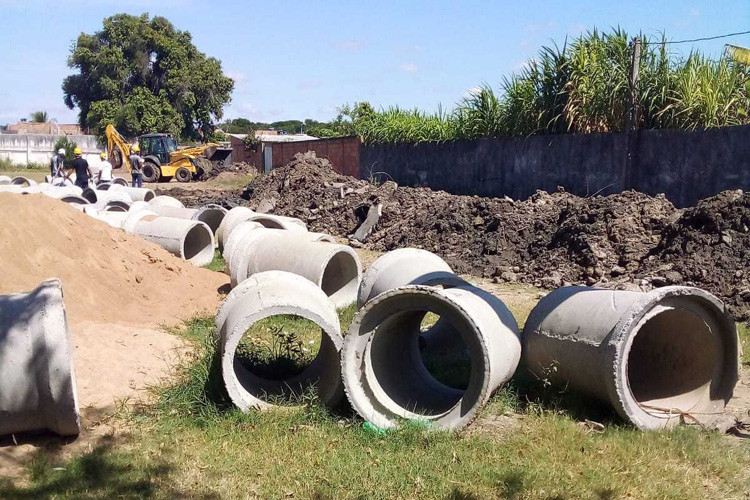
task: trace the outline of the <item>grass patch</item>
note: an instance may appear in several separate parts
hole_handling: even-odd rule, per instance
[[[743,364],[750,367],[750,322],[746,323],[738,323],[738,334],[740,339],[740,343],[743,349]]]
[[[212,262],[204,266],[203,267],[212,271],[219,272],[225,272],[226,268],[227,268],[227,264],[222,255],[220,251],[216,249],[214,255]]]
[[[749,488],[750,452],[746,445],[729,445],[723,436],[686,426],[670,432],[641,432],[620,422],[608,424],[602,432],[589,432],[569,410],[557,407],[567,396],[539,383],[531,387],[546,394],[535,394],[517,381],[497,392],[470,433],[453,434],[428,431],[415,424],[382,434],[369,431],[353,413],[332,413],[311,398],[299,407],[243,414],[231,406],[224,391],[213,355],[213,317],[196,318],[175,331],[195,344],[195,350],[178,369],[175,383],[158,388],[158,403],[132,412],[131,437],[115,446],[99,446],[77,458],[57,463],[42,455],[29,466],[25,486],[0,481],[0,498],[32,498],[54,496],[61,498],[374,498],[519,499],[542,498],[575,499],[646,498],[743,498]],[[505,414],[514,415],[518,424],[509,432],[501,432],[483,424],[486,419]],[[353,307],[338,312],[347,327],[355,313]],[[293,330],[300,326],[283,318],[278,322]],[[746,346],[749,330],[743,326],[740,333]]]

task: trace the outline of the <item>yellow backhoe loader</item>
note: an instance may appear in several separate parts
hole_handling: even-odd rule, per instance
[[[212,161],[221,161],[227,158],[231,153],[231,149],[223,148],[217,143],[209,143],[194,147],[179,149],[176,141],[172,135],[160,133],[142,135],[138,139],[140,150],[140,154],[144,161],[143,178],[144,182],[167,182],[174,178],[181,182],[188,182],[201,177],[203,173],[209,171],[212,167]],[[129,157],[131,153],[131,146],[111,124],[106,127],[105,132],[107,139],[107,149],[109,158],[115,168],[123,168],[130,172],[131,168]]]

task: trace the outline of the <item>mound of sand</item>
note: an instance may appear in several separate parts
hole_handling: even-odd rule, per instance
[[[61,279],[69,321],[73,326],[85,321],[150,325],[171,324],[202,311],[215,312],[220,299],[218,289],[227,282],[224,275],[196,267],[171,255],[160,247],[89,217],[66,204],[42,195],[21,195],[0,193],[0,210],[5,220],[0,227],[0,256],[3,272],[0,281],[0,294],[29,291],[46,278],[56,277]]]

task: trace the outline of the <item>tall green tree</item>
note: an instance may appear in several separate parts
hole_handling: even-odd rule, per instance
[[[118,14],[103,20],[103,29],[92,34],[80,34],[71,51],[67,65],[78,72],[65,78],[62,86],[65,104],[72,109],[77,106],[80,110],[79,121],[82,127],[89,128],[94,134],[102,135],[107,124],[113,123],[123,135],[132,136],[150,132],[169,132],[191,138],[211,135],[213,124],[222,117],[224,104],[229,103],[234,81],[223,74],[220,61],[207,56],[196,48],[189,32],[177,30],[166,18]]]

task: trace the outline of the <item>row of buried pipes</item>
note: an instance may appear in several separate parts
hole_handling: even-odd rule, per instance
[[[392,251],[378,258],[363,275],[356,252],[325,234],[310,232],[300,220],[237,208],[203,223],[211,232],[211,252],[215,242],[227,262],[232,288],[216,316],[216,347],[224,383],[231,400],[242,410],[264,409],[276,405],[280,396],[315,391],[320,401],[334,407],[347,400],[362,418],[383,429],[412,419],[430,423],[430,427],[455,430],[468,426],[496,390],[521,373],[595,397],[609,404],[621,417],[641,429],[658,429],[684,422],[710,425],[721,418],[739,377],[741,353],[734,320],[720,300],[705,291],[690,287],[664,287],[647,293],[568,286],[552,292],[535,305],[521,332],[513,315],[500,299],[458,277],[442,259],[427,251],[409,248]],[[0,382],[0,399],[0,413],[21,415],[20,394],[34,393],[38,411],[49,413],[47,420],[23,417],[6,419],[0,426],[0,434],[45,427],[65,435],[77,432],[78,415],[60,283],[46,282],[33,292],[0,297],[0,330],[11,332],[0,341]],[[318,354],[299,373],[279,379],[260,376],[240,360],[238,349],[257,323],[276,316],[299,316],[321,328]],[[131,203],[128,211],[114,217],[101,210],[94,215],[149,239],[161,230],[158,218],[190,220],[196,214],[164,197],[145,198]],[[60,383],[69,391],[54,390],[17,371],[22,361],[2,362],[23,338],[42,337],[27,354],[67,361]],[[358,311],[346,335],[342,333],[337,310],[356,303]],[[33,317],[51,307],[62,308],[62,322],[34,325]],[[68,425],[59,425],[60,415],[68,413]],[[159,202],[173,210],[158,214]],[[456,369],[462,376],[449,376]]]

